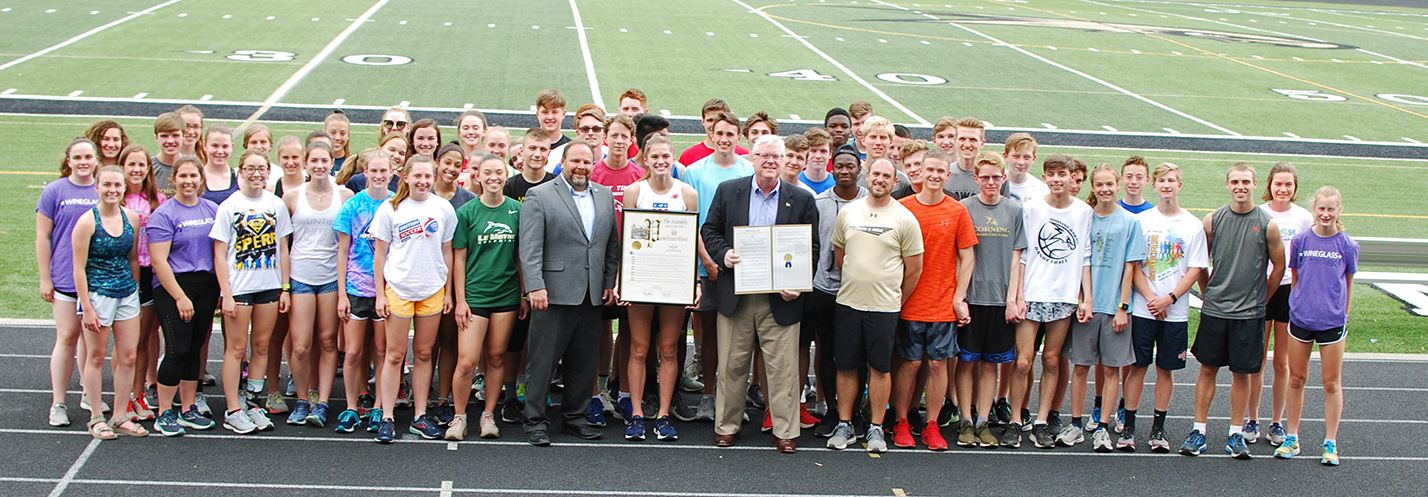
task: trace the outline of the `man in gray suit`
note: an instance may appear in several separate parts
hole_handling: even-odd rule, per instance
[[[577,140],[564,148],[562,174],[557,179],[528,190],[521,214],[519,245],[523,280],[533,314],[530,329],[528,356],[529,377],[524,409],[527,442],[539,446],[549,445],[546,400],[552,375],[559,364],[569,393],[562,402],[561,431],[583,439],[600,439],[602,433],[586,424],[586,411],[592,398],[582,393],[594,391],[602,326],[601,305],[613,305],[618,299],[615,287],[619,261],[619,239],[611,190],[590,181],[594,158],[592,148]]]

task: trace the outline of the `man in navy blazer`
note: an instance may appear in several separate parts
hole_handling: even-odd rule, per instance
[[[719,274],[711,291],[718,294],[718,376],[715,419],[716,445],[726,447],[736,444],[745,408],[745,395],[751,360],[756,342],[763,355],[768,379],[768,404],[773,423],[774,445],[781,452],[795,452],[794,438],[800,434],[799,411],[802,373],[798,371],[797,348],[804,300],[799,292],[786,289],[777,294],[757,295],[735,295],[734,267],[741,259],[732,247],[733,227],[801,224],[818,225],[817,215],[812,194],[779,178],[786,150],[781,138],[770,135],[758,139],[753,148],[754,176],[725,181],[717,189],[708,215],[700,230],[708,252],[719,265]],[[811,253],[815,267],[819,241],[813,237]]]

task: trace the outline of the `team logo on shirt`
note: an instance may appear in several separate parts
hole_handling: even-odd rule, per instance
[[[404,242],[417,236],[428,237],[434,236],[438,233],[440,229],[438,220],[430,217],[420,219],[416,219],[408,221],[399,225],[397,231],[397,237],[399,242]]]
[[[1076,250],[1079,246],[1080,241],[1072,228],[1061,220],[1051,219],[1039,229],[1037,249],[1038,253],[1045,259],[1053,263],[1064,263]]]
[[[892,231],[892,228],[879,226],[853,226],[852,229],[871,234],[875,236],[880,236],[887,232]]]
[[[234,271],[249,270],[264,270],[277,268],[278,256],[277,251],[276,220],[275,213],[251,209],[234,213],[232,223],[237,233],[232,245],[234,253],[233,266]]]

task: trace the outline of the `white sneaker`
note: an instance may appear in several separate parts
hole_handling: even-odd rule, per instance
[[[1093,449],[1097,452],[1111,452],[1113,449],[1111,438],[1109,432],[1103,428],[1093,431],[1092,440]]]
[[[490,439],[499,438],[500,434],[500,430],[496,424],[493,413],[483,412],[479,420],[480,437]]]
[[[247,434],[257,430],[257,427],[244,410],[238,410],[229,413],[225,413],[223,425],[225,429],[228,429],[238,434]]]
[[[205,395],[200,390],[195,397],[195,401],[194,405],[200,414],[211,419],[213,418],[213,412],[209,405]]]
[[[1056,437],[1056,441],[1062,445],[1067,446],[1073,446],[1078,443],[1084,441],[1083,429],[1079,428],[1073,424],[1065,426],[1062,430]]]
[[[259,431],[269,431],[274,429],[274,425],[266,413],[265,409],[255,406],[251,406],[246,411],[247,416]]]
[[[71,424],[67,411],[67,406],[63,403],[54,403],[49,410],[49,425],[56,427],[60,427],[67,426]]]
[[[82,410],[89,411],[91,410],[91,406],[88,401],[86,396],[82,395],[81,398],[80,407]],[[101,408],[102,412],[107,413],[112,412],[112,407],[106,402],[101,400]]]

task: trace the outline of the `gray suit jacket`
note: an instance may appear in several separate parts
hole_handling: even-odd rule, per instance
[[[594,232],[588,237],[566,180],[559,176],[554,180],[530,189],[522,206],[519,236],[520,258],[526,293],[546,288],[551,305],[580,305],[587,296],[592,304],[601,305],[603,290],[615,288],[619,259],[619,238],[612,193],[609,188],[590,182],[588,188],[592,191],[595,208]]]

